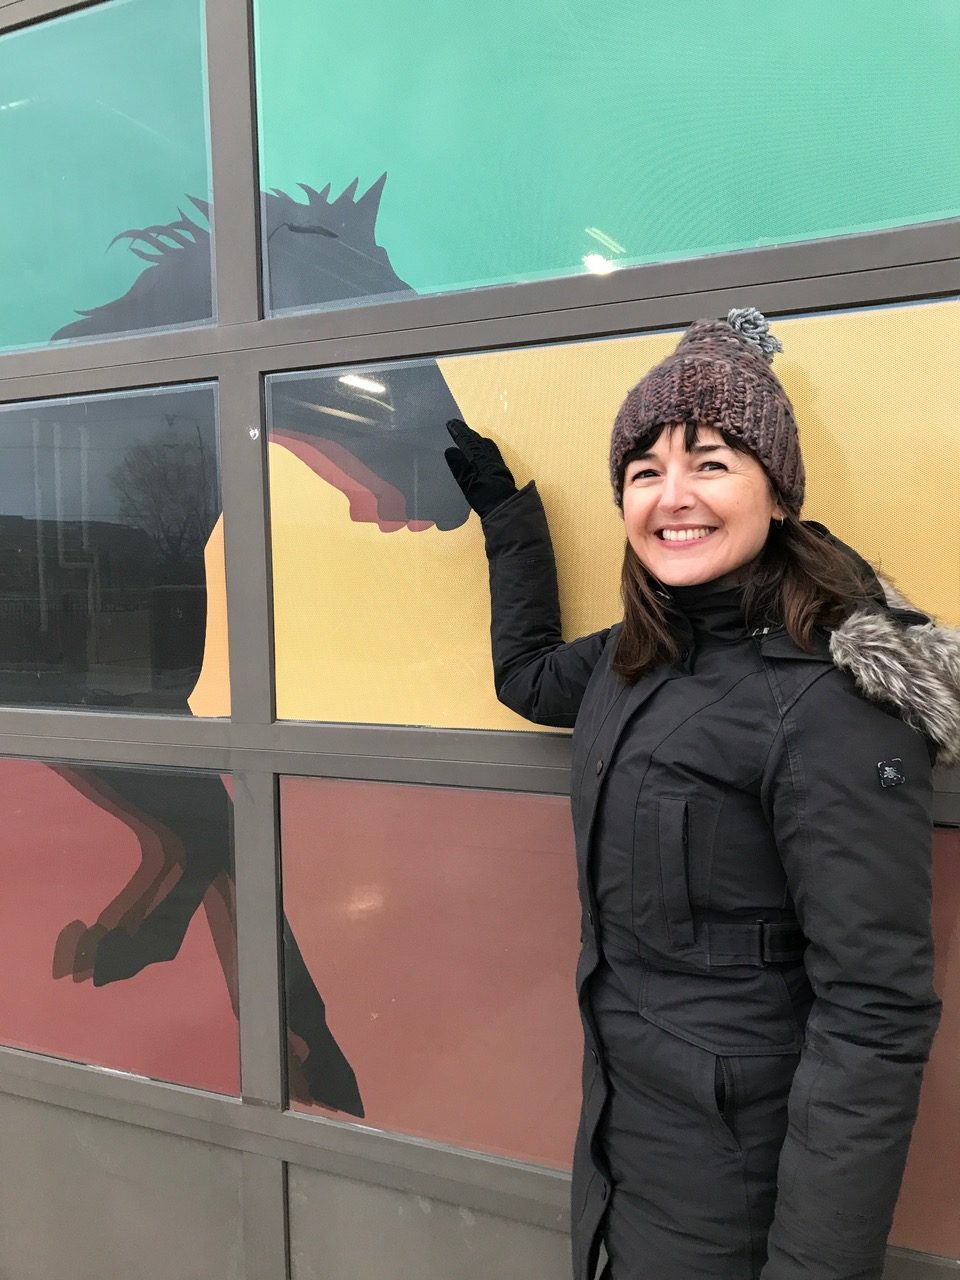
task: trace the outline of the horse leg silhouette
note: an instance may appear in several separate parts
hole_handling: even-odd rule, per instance
[[[305,963],[288,921],[283,917],[284,966],[288,1035],[288,1045],[296,1057],[291,1066],[291,1091],[303,1101],[309,1101],[362,1118],[365,1112],[354,1072],[328,1027],[325,1005]]]
[[[54,977],[71,971],[76,982],[92,977],[95,987],[130,978],[151,964],[172,960],[178,953],[191,919],[203,904],[234,1010],[238,1012],[235,934],[235,886],[232,852],[232,804],[220,777],[147,771],[51,766],[86,797],[119,818],[138,836],[142,861],[127,883],[103,910],[91,928],[76,920],[62,930],[54,956]],[[325,1006],[285,917],[283,927],[292,1076],[303,1098],[362,1118],[364,1109],[354,1073],[328,1025]]]
[[[204,896],[202,904],[223,974],[234,1015],[239,1019],[239,1003],[236,936],[236,894],[234,881],[228,873],[224,872],[215,879]]]
[[[178,952],[190,921],[217,877],[231,874],[231,808],[219,777],[130,770],[101,769],[86,766],[58,771],[89,798],[118,817],[139,836],[142,862],[125,887],[111,900],[77,950],[72,967],[76,978],[90,971],[95,987],[131,977],[148,965],[172,959]],[[64,965],[65,930],[58,943],[60,967]],[[67,927],[75,931],[79,921]]]
[[[132,934],[155,904],[163,899],[183,873],[185,849],[173,832],[162,828],[121,793],[123,775],[116,771],[101,771],[88,767],[50,765],[51,770],[66,781],[85,798],[116,817],[134,832],[139,845],[141,861],[130,880],[103,909],[91,927],[81,920],[73,920],[61,930],[54,950],[53,975],[56,979],[70,973],[77,983],[93,977],[94,959],[100,942],[110,931],[118,929]]]

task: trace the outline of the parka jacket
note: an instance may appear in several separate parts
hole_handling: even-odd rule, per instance
[[[572,1218],[575,1277],[592,1280],[609,1181],[596,1135],[609,1087],[588,991],[602,957],[634,985],[638,1016],[724,1063],[756,1055],[794,1057],[786,1135],[781,1149],[774,1216],[760,1261],[762,1280],[865,1280],[879,1276],[915,1114],[922,1072],[940,1012],[931,984],[930,877],[932,762],[960,759],[960,641],[913,611],[868,604],[807,654],[778,627],[749,633],[745,627],[694,638],[679,665],[657,667],[631,686],[610,669],[619,626],[563,643],[554,562],[543,509],[533,484],[497,506],[483,521],[490,571],[495,679],[499,699],[532,722],[574,728],[571,784],[582,917],[582,950],[576,978],[585,1037],[583,1107],[574,1168]],[[602,913],[596,900],[604,879],[616,889]]]

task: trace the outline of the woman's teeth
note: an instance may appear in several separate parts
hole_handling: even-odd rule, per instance
[[[705,537],[714,531],[711,527],[696,528],[676,530],[666,529],[660,530],[658,536],[665,541],[678,542],[689,541]]]

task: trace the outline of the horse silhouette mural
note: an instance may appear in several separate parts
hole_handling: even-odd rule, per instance
[[[56,770],[89,799],[117,816],[134,831],[141,849],[141,865],[92,923],[73,920],[62,929],[53,958],[53,975],[103,985],[129,979],[146,967],[174,959],[193,916],[204,907],[236,1012],[236,980],[232,956],[235,920],[230,797],[219,777],[75,766]],[[309,380],[275,388],[271,437],[348,498],[351,520],[373,523],[386,534],[399,528],[451,530],[463,524],[469,512],[442,459],[449,442],[442,423],[461,414],[436,364],[420,362],[415,370],[391,369],[389,396],[372,397],[343,379],[323,378],[322,395],[311,395]],[[265,244],[269,246],[269,299],[274,310],[414,295],[415,291],[395,273],[385,250],[376,243],[376,223],[385,175],[358,197],[356,180],[337,196],[302,185],[305,203],[277,190],[262,195]],[[52,336],[72,340],[201,323],[211,317],[213,291],[209,204],[192,199],[199,218],[180,211],[177,221],[121,231],[115,239],[147,264],[126,295],[81,313]],[[365,1111],[355,1073],[327,1021],[325,1005],[286,919],[283,930],[291,1089],[300,1098],[361,1118]],[[188,640],[188,669],[199,672],[203,654],[206,614],[200,608]],[[209,540],[218,512],[206,515],[202,537]],[[101,707],[129,705],[107,694],[96,701]],[[188,711],[185,692],[181,705],[164,709]],[[371,423],[390,428],[371,432]]]

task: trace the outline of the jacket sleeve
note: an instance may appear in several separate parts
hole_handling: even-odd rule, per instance
[[[489,512],[483,521],[486,549],[489,562],[491,599],[491,634],[496,691],[500,701],[532,722],[560,727],[573,727],[588,682],[600,658],[610,630],[599,631],[568,644],[563,642],[555,562],[545,512],[533,482]]]
[[[925,739],[895,715],[861,698],[846,675],[833,670],[808,688],[786,715],[767,763],[763,796],[801,926],[808,940],[804,963],[815,995],[789,1100],[788,1130],[779,1164],[777,1201],[763,1280],[878,1280],[917,1108],[923,1066],[938,1022],[940,1005],[932,987],[932,944],[930,923],[931,767]],[[881,764],[889,785],[881,787]]]

